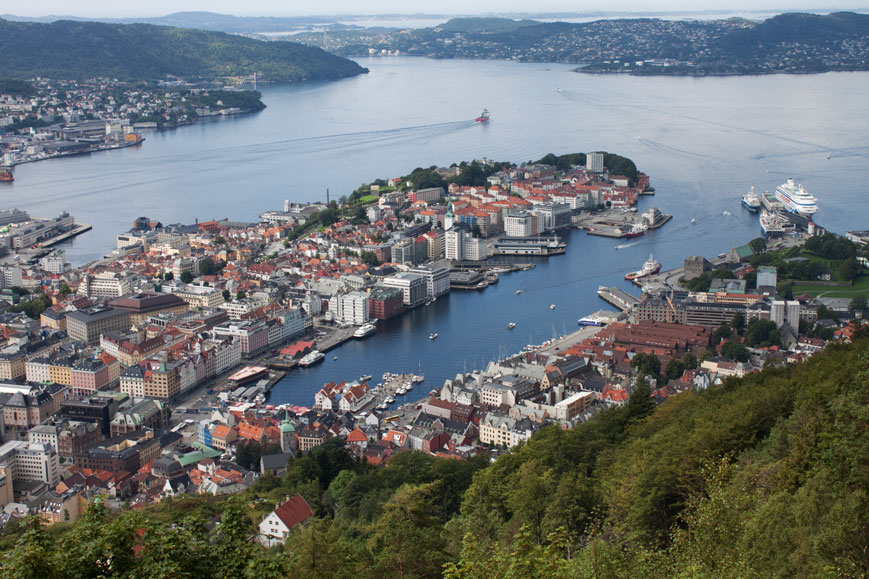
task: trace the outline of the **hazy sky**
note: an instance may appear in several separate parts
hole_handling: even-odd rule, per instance
[[[828,11],[834,7],[838,9],[869,10],[869,0],[750,0],[668,0],[661,2],[651,2],[639,0],[613,0],[606,2],[586,0],[537,0],[532,2],[515,0],[384,0],[368,0],[363,2],[351,0],[247,0],[243,2],[223,0],[155,0],[124,2],[101,0],[38,0],[34,2],[0,3],[0,11],[21,16],[68,15],[87,17],[132,17],[159,16],[180,11],[206,11],[245,16],[282,16],[336,14],[400,14],[423,13],[455,14],[566,11],[574,12],[593,11],[691,11],[714,10],[742,11],[746,10],[815,11]]]

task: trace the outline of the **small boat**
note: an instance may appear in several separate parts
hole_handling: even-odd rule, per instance
[[[690,221],[691,225],[696,224],[697,221],[696,218],[692,218]]]
[[[551,304],[550,306],[550,310],[552,310],[556,309],[556,305],[555,304]]]
[[[516,290],[515,294],[518,295],[519,295],[523,292],[522,291],[521,289],[517,290]]]
[[[407,392],[406,388],[403,385],[396,390],[396,394],[399,395],[405,395]]]
[[[385,410],[389,407],[388,406],[386,403],[382,403],[376,406],[378,407],[375,407],[379,410]]]
[[[424,376],[422,375],[414,375],[412,378],[412,382],[416,383],[420,383],[424,381]]]
[[[409,383],[405,385],[405,389],[408,393],[409,392],[414,389],[412,383]]]
[[[395,402],[395,398],[391,396],[387,398],[386,397],[385,402],[387,404],[391,404]]]
[[[333,361],[338,360],[338,356],[333,356]]]
[[[475,119],[475,122],[484,123],[489,121],[490,115],[488,109],[484,108],[480,116]]]
[[[509,328],[507,329],[511,329],[515,328],[516,324],[514,322],[510,322],[507,327]]]
[[[363,375],[359,377],[360,382],[364,382],[370,380],[371,380],[372,376],[370,375]]]
[[[436,333],[431,333],[429,337],[430,337],[431,340],[435,340],[438,336],[438,334]]]

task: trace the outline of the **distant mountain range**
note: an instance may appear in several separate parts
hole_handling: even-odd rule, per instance
[[[354,62],[313,47],[291,42],[269,42],[218,32],[145,24],[124,24],[78,21],[57,21],[49,24],[33,22],[14,22],[0,19],[0,77],[27,78],[42,76],[65,79],[104,76],[133,80],[153,80],[172,75],[188,79],[215,79],[259,73],[264,80],[285,82],[340,79],[368,71]]]

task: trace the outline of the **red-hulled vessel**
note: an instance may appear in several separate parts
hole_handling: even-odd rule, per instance
[[[1,169],[0,170],[0,182],[10,182],[14,181],[14,178],[11,172],[7,170]]]
[[[489,110],[484,108],[480,116],[475,119],[476,122],[488,122],[490,117],[489,116]]]

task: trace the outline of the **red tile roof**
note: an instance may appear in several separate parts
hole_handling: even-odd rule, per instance
[[[283,523],[290,529],[300,524],[310,517],[313,513],[312,509],[299,493],[291,498],[277,508],[274,512]]]

